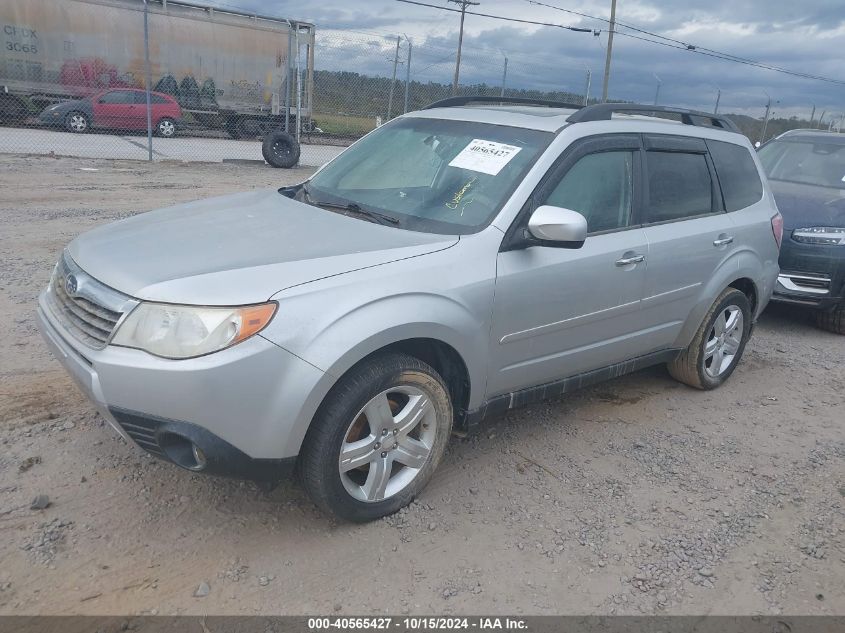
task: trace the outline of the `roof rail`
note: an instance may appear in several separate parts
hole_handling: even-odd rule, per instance
[[[610,120],[614,113],[639,113],[646,114],[653,113],[680,114],[682,124],[704,127],[714,127],[733,132],[740,133],[739,129],[734,122],[724,116],[680,108],[663,106],[623,103],[601,103],[582,108],[568,117],[567,121],[571,123]]]
[[[422,108],[423,110],[437,108],[462,106],[474,103],[494,103],[533,105],[551,107],[570,109],[579,109],[583,107],[582,105],[546,100],[528,98],[516,97],[474,96],[455,96],[434,102]]]

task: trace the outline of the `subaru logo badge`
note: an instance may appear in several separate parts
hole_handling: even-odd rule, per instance
[[[78,282],[76,277],[72,273],[66,277],[65,282],[65,288],[66,292],[69,296],[73,296],[77,292],[78,288]]]

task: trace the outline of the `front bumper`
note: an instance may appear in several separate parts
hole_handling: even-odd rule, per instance
[[[64,117],[66,113],[58,111],[46,111],[48,112],[43,112],[38,116],[37,121],[40,125],[49,126],[61,126],[64,122]]]
[[[37,313],[39,329],[52,352],[106,419],[125,439],[134,441],[147,451],[188,468],[189,462],[181,463],[171,451],[173,435],[191,440],[201,448],[207,459],[207,467],[193,470],[251,478],[268,468],[288,469],[297,454],[310,421],[325,392],[326,374],[258,335],[228,349],[202,357],[185,360],[161,359],[142,351],[108,345],[100,350],[88,348],[67,334],[54,319],[42,292]]]
[[[781,270],[772,297],[772,301],[801,305],[821,309],[829,309],[845,301],[845,246],[826,246],[798,243],[786,237],[782,246],[779,262]]]

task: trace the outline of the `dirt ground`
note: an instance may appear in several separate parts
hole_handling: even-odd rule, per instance
[[[403,613],[562,614],[845,614],[845,414],[845,339],[815,329],[803,313],[771,307],[764,315],[734,377],[718,391],[699,392],[675,383],[662,368],[651,369],[493,420],[483,433],[466,441],[454,437],[441,469],[416,503],[398,515],[367,525],[340,524],[318,512],[294,483],[264,494],[251,484],[194,475],[155,460],[118,438],[86,401],[41,342],[32,313],[63,245],[89,227],[178,201],[297,181],[309,173],[248,166],[126,162],[0,156],[0,585],[0,614],[326,614]],[[29,509],[34,496],[49,495],[50,506],[43,510]],[[207,596],[194,596],[206,582]]]

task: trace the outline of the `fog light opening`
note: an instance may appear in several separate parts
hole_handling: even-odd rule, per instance
[[[200,471],[206,468],[208,461],[206,454],[202,449],[187,438],[171,432],[162,434],[159,438],[159,443],[168,458],[177,465],[188,470],[195,471]]]

